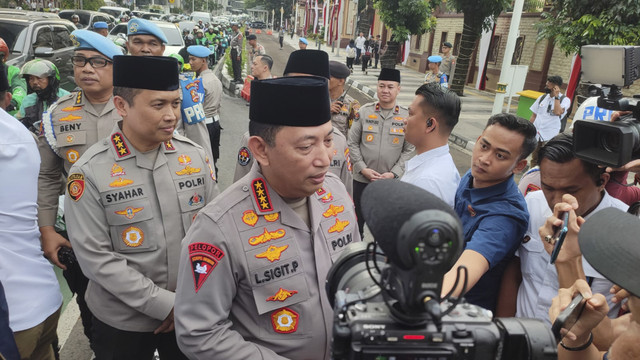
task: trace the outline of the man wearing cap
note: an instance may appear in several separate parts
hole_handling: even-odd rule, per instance
[[[217,163],[219,155],[221,127],[220,122],[220,105],[222,97],[222,83],[208,66],[208,58],[211,52],[208,48],[198,45],[192,45],[186,50],[190,53],[189,62],[192,70],[196,72],[196,76],[200,77],[205,94],[203,104],[206,126],[208,131],[213,160]]]
[[[68,268],[58,260],[58,251],[63,247],[72,247],[68,240],[56,232],[55,226],[58,209],[60,192],[63,187],[62,177],[90,146],[108,135],[116,122],[122,118],[113,105],[113,57],[122,53],[114,43],[102,36],[89,30],[77,30],[72,32],[71,37],[76,49],[72,58],[75,82],[81,90],[61,97],[43,114],[41,130],[37,140],[41,159],[41,164],[38,182],[38,222],[40,227],[42,246],[45,256],[54,264],[63,269]],[[83,279],[83,274],[66,274],[72,291],[77,292],[85,333],[89,337],[91,315],[84,304],[84,287],[87,283],[79,280],[78,284],[68,279]]]
[[[444,42],[442,46],[442,61],[440,65],[440,71],[446,75],[448,82],[453,75],[455,67],[456,58],[451,53],[452,48],[452,44],[449,42]]]
[[[238,23],[233,23],[231,27],[232,29],[231,39],[229,44],[230,48],[230,55],[232,63],[232,67],[234,76],[234,81],[237,83],[243,83],[242,76],[241,62],[242,50],[242,33],[238,29]]]
[[[265,54],[263,55],[259,55],[254,58],[251,69],[251,73],[254,78],[258,80],[261,80],[273,78],[271,73],[271,69],[273,65],[273,58],[270,56]]]
[[[65,209],[70,238],[82,269],[90,280],[86,300],[93,314],[93,349],[97,359],[152,359],[156,348],[162,359],[187,359],[176,346],[173,319],[174,294],[181,241],[199,210],[218,193],[214,172],[203,149],[186,138],[173,134],[179,117],[180,97],[177,60],[166,57],[147,57],[115,56],[113,65],[114,103],[123,120],[113,125],[110,134],[90,148],[69,171]],[[167,75],[158,78],[158,73]]]
[[[257,160],[249,174],[229,187],[225,192],[199,213],[183,242],[175,309],[176,331],[180,347],[190,358],[251,359],[329,359],[333,324],[333,310],[329,304],[324,284],[329,268],[349,243],[360,241],[352,202],[340,180],[328,171],[333,154],[333,129],[330,122],[329,94],[326,78],[307,77],[287,77],[251,82],[251,88],[249,148]],[[283,97],[291,100],[289,110],[293,114],[304,113],[308,116],[284,116],[281,108],[272,105]]]
[[[209,39],[204,36],[204,32],[203,29],[198,29],[196,33],[195,44],[207,47],[210,45]]]
[[[302,37],[300,38],[299,39],[299,44],[298,42],[299,48],[299,50],[306,50],[308,45],[308,40],[306,38]]]
[[[345,90],[345,83],[347,78],[350,74],[349,68],[341,62],[335,61],[329,61],[330,75],[329,88],[331,103],[331,115],[332,124],[342,133],[345,138],[355,116],[356,111],[360,108],[359,102],[348,95]]]
[[[141,18],[134,18],[129,21],[127,25],[127,48],[130,55],[139,56],[162,56],[165,50],[165,46],[168,41],[166,37],[160,28],[152,22]]]
[[[536,127],[537,133],[538,145],[532,154],[530,167],[538,166],[538,153],[541,147],[549,140],[560,132],[562,119],[564,118],[571,104],[571,100],[561,93],[560,85],[562,87],[563,79],[556,75],[548,77],[545,87],[545,93],[538,98],[530,108],[532,112],[530,120]]]
[[[439,85],[444,88],[448,88],[448,79],[447,75],[440,71],[439,67],[443,60],[441,56],[436,55],[428,56],[428,64],[429,70],[426,74],[424,82],[425,84],[432,83],[440,84]]]
[[[405,162],[413,155],[414,147],[405,140],[404,127],[404,121],[408,116],[408,109],[401,106],[395,101],[400,90],[400,71],[395,69],[382,68],[378,79],[377,94],[379,101],[365,104],[357,111],[351,128],[348,135],[348,146],[350,150],[350,158],[353,168],[353,197],[356,209],[360,234],[363,234],[364,222],[360,206],[360,199],[362,192],[368,183],[381,179],[401,177],[404,172]]]
[[[259,55],[267,54],[263,46],[257,42],[257,38],[255,34],[251,34],[247,36],[248,48],[248,53],[249,57],[248,61],[249,69],[249,71],[253,63],[253,60]]]
[[[98,21],[93,24],[93,31],[105,37],[107,37],[109,32],[107,23],[102,21]]]

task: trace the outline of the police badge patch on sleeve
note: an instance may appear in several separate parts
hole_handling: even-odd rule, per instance
[[[194,280],[195,292],[197,293],[213,270],[224,256],[224,252],[215,246],[207,243],[194,243],[189,245],[189,256],[192,267]]]
[[[252,157],[250,150],[246,147],[241,147],[238,153],[238,161],[239,165],[244,166],[248,165],[251,160],[251,155]]]
[[[79,201],[83,194],[84,193],[85,185],[84,175],[80,173],[73,173],[69,175],[67,183],[67,193],[71,199],[75,201]]]

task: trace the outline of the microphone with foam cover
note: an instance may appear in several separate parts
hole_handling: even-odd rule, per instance
[[[434,195],[423,189],[414,185],[394,179],[387,179],[374,181],[366,187],[362,195],[361,204],[364,219],[379,246],[392,263],[401,264],[407,259],[403,256],[399,255],[397,247],[399,234],[402,227],[413,215],[425,210],[438,210],[444,212],[454,218],[460,224],[458,217],[449,205]]]

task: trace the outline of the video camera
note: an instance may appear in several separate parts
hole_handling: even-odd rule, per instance
[[[582,67],[582,80],[588,83],[597,84],[590,87],[591,96],[598,96],[597,107],[605,109],[619,111],[631,111],[631,113],[614,122],[579,120],[574,123],[574,150],[577,157],[595,163],[615,167],[620,167],[632,160],[640,158],[640,107],[637,100],[640,96],[636,95],[632,98],[624,98],[620,88],[631,85],[636,79],[640,78],[640,46],[623,46],[589,45],[581,47]]]
[[[329,300],[334,309],[334,322],[332,344],[333,359],[405,360],[504,359],[557,359],[556,343],[552,332],[544,322],[532,319],[500,318],[492,320],[492,312],[464,302],[461,297],[454,298],[451,292],[441,299],[443,277],[457,261],[464,247],[461,223],[450,207],[440,199],[416,186],[396,180],[380,180],[368,185],[363,194],[362,203],[364,218],[376,240],[374,243],[354,243],[341,254],[328,273],[326,287]],[[453,289],[457,288],[464,268],[460,266]],[[463,294],[466,287],[466,273],[463,281]]]

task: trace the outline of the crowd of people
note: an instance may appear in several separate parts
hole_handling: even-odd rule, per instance
[[[16,117],[0,110],[0,166],[12,172],[0,200],[0,355],[7,359],[54,359],[58,350],[55,332],[63,301],[51,264],[61,268],[79,304],[84,330],[97,359],[180,359],[330,359],[334,313],[324,283],[331,265],[350,244],[366,240],[361,195],[370,182],[404,180],[438,196],[456,212],[462,224],[465,249],[443,280],[442,294],[452,293],[499,316],[528,317],[550,324],[577,292],[588,298],[585,314],[558,346],[559,359],[637,359],[639,285],[635,276],[640,252],[630,235],[615,244],[614,260],[601,256],[609,239],[583,241],[581,229],[613,211],[623,214],[640,196],[610,181],[640,167],[635,161],[622,169],[606,169],[574,156],[572,133],[560,131],[561,121],[569,106],[560,90],[562,79],[551,75],[546,84],[548,91],[533,104],[531,120],[504,113],[491,116],[474,144],[469,171],[459,174],[447,142],[460,117],[461,99],[444,85],[456,61],[445,61],[452,44],[443,44],[443,55],[433,59],[432,73],[440,79],[419,86],[410,105],[400,104],[397,99],[402,84],[400,70],[382,68],[378,77],[376,101],[360,105],[344,88],[353,68],[328,58],[327,52],[302,48],[291,53],[282,78],[272,77],[273,59],[252,35],[243,34],[232,24],[229,44],[234,73],[240,78],[241,51],[248,51],[252,75],[248,130],[240,140],[233,185],[221,192],[217,185],[222,85],[209,68],[212,51],[205,42],[188,46],[183,57],[162,57],[166,40],[154,23],[134,18],[128,26],[127,55],[106,37],[89,30],[74,30],[74,77],[78,88],[69,94],[59,88],[59,75],[53,63],[39,59],[28,62],[18,73],[27,95],[15,106]],[[362,33],[349,47],[355,48],[354,63],[377,62],[379,40],[366,40]],[[12,104],[11,71],[0,70],[0,107],[6,109]],[[567,212],[569,232],[554,265],[549,262],[559,225]],[[515,178],[527,168],[532,152],[538,164],[517,185]],[[58,215],[61,191],[64,195],[64,228]],[[467,269],[466,282],[456,281],[460,265]],[[619,216],[638,228],[637,217]],[[272,106],[283,98],[289,99],[287,107]],[[617,272],[616,261],[627,268]]]

